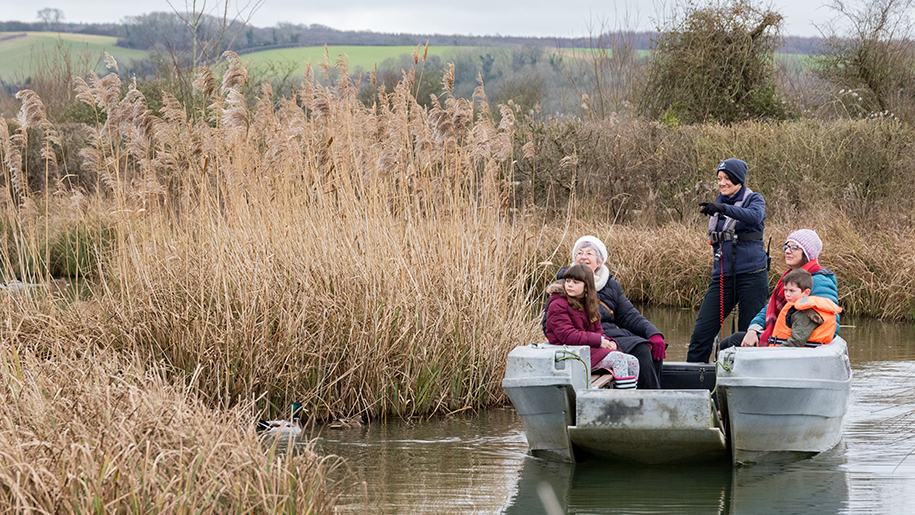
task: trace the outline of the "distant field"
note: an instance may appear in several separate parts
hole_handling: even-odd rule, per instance
[[[0,81],[18,81],[34,75],[36,71],[61,66],[61,56],[69,56],[72,73],[86,73],[89,69],[102,70],[101,61],[106,50],[122,63],[148,56],[146,51],[116,47],[116,38],[107,36],[44,32],[0,32]],[[325,46],[310,46],[267,50],[242,54],[241,58],[248,66],[252,74],[279,77],[301,77],[308,63],[315,67],[325,61]],[[342,55],[351,70],[369,70],[387,60],[412,55],[416,48],[412,46],[354,46],[329,46],[327,52],[332,66]],[[469,51],[498,53],[510,51],[510,47],[429,46],[429,55],[446,59],[458,53]],[[559,49],[551,48],[546,52],[558,52],[570,58],[588,58],[594,50],[581,48]],[[777,54],[776,58],[783,62],[807,65],[810,57],[791,54]],[[637,56],[644,58],[651,53],[647,50],[636,50]]]
[[[121,48],[116,46],[116,38],[107,36],[44,32],[0,32],[0,79],[5,81],[22,80],[45,68],[54,68],[61,65],[64,56],[68,56],[74,73],[83,73],[91,69],[98,69],[106,50],[122,63],[147,56],[145,51]]]
[[[308,63],[315,67],[325,61],[325,50],[323,46],[312,46],[266,50],[244,54],[240,56],[253,73],[266,72],[276,75],[286,75],[295,76],[303,74]],[[379,65],[388,59],[394,59],[404,55],[411,55],[417,47],[409,46],[334,46],[328,48],[329,62],[334,66],[339,56],[344,56],[350,70],[358,69],[369,70],[375,65]],[[428,55],[435,55],[445,58],[461,51],[484,48],[485,47],[455,46],[443,46],[435,47],[429,46]]]

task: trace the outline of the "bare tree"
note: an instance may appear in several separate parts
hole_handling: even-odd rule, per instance
[[[176,7],[172,0],[165,0],[175,14],[186,26],[190,32],[192,40],[191,59],[191,69],[197,68],[199,62],[212,59],[216,50],[222,50],[226,45],[226,35],[237,25],[246,25],[258,9],[264,4],[265,0],[248,0],[241,6],[237,1],[233,7],[234,13],[230,13],[230,0],[225,0],[221,4],[217,2],[208,10],[208,0],[185,0],[183,11]],[[209,17],[218,21],[215,30],[204,35],[202,30]]]
[[[62,10],[58,8],[45,7],[37,11],[37,18],[44,23],[47,30],[51,30],[58,27],[60,23],[64,20],[64,14]]]
[[[636,32],[631,28],[636,26],[635,17],[638,13],[628,10],[617,13],[611,18],[591,16],[586,25],[588,33],[586,48],[582,50],[571,49],[551,56],[550,65],[561,74],[571,88],[559,88],[563,96],[567,89],[577,96],[577,101],[585,116],[600,119],[616,114],[630,111],[630,100],[644,70],[643,64],[638,57],[635,47]]]
[[[843,31],[831,26],[821,30],[828,43],[819,67],[822,76],[839,88],[838,101],[844,111],[854,115],[896,115],[915,119],[915,47],[912,40],[915,30],[915,0],[872,0],[861,2],[848,2],[841,0],[833,0],[829,6],[849,28]]]
[[[176,5],[176,0],[166,0],[180,24],[187,28],[190,41],[178,46],[169,41],[163,41],[162,47],[167,48],[168,54],[160,55],[162,66],[167,66],[170,80],[174,81],[175,96],[184,103],[190,113],[197,113],[195,104],[199,99],[194,99],[192,83],[199,66],[212,63],[226,50],[230,48],[235,37],[241,34],[255,12],[264,4],[265,0],[235,0],[233,4],[228,0],[184,0],[183,9]]]

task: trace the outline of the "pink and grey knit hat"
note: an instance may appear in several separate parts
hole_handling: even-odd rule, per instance
[[[795,243],[800,246],[808,260],[812,260],[817,259],[821,252],[823,244],[820,238],[814,230],[810,229],[799,229],[789,234],[786,240]]]

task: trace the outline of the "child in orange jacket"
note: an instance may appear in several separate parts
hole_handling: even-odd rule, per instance
[[[836,314],[842,311],[832,300],[816,296],[810,296],[812,285],[812,275],[800,267],[786,274],[783,281],[786,304],[779,314],[769,344],[794,347],[803,347],[809,343],[822,344],[831,343],[836,331]]]

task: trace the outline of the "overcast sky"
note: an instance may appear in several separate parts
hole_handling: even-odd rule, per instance
[[[251,20],[255,26],[272,26],[281,21],[307,24],[316,23],[347,30],[369,29],[378,32],[489,34],[537,36],[578,36],[589,34],[589,19],[598,26],[603,19],[610,28],[650,30],[655,27],[660,6],[680,3],[673,0],[436,0],[417,1],[401,0],[262,0],[262,4]],[[20,0],[0,0],[0,20],[35,21],[37,10],[43,7],[54,7],[63,10],[67,22],[104,22],[119,21],[124,17],[148,12],[171,10],[166,0],[38,0],[34,3]],[[785,17],[783,34],[808,36],[817,35],[815,24],[822,25],[832,17],[831,12],[823,6],[825,0],[769,0],[770,4]],[[243,10],[245,5],[259,0],[229,0],[230,10]],[[193,0],[172,0],[172,4],[181,10]],[[224,5],[224,0],[206,0],[208,6]],[[199,6],[205,0],[197,0]]]

